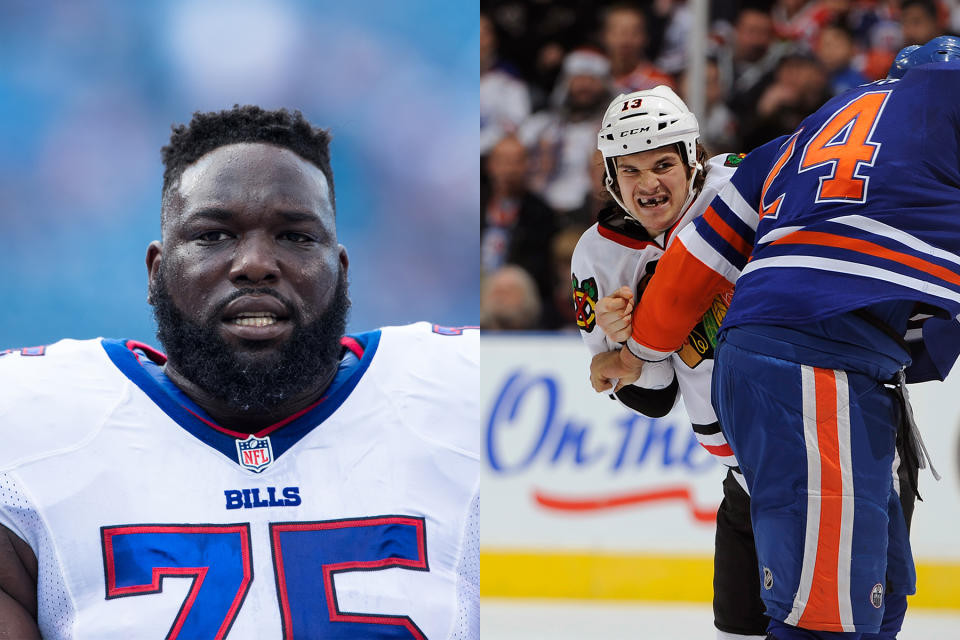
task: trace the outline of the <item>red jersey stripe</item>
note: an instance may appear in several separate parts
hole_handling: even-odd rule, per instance
[[[708,445],[701,443],[701,446],[705,449],[710,453],[716,456],[720,456],[724,457],[729,456],[734,456],[733,452],[729,444],[719,445]]]
[[[637,239],[598,224],[597,230],[601,236],[628,248],[640,250],[649,246],[659,246],[655,242],[648,240],[641,240]]]

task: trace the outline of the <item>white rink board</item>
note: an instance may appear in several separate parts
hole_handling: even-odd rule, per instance
[[[696,521],[687,502],[675,500],[644,502],[609,509],[567,510],[543,506],[537,496],[567,501],[613,499],[666,488],[688,491],[693,504],[706,511],[714,511],[719,503],[725,469],[697,444],[683,408],[679,405],[664,419],[651,419],[636,415],[604,395],[593,393],[587,378],[589,358],[578,337],[482,337],[482,401],[485,431],[483,482],[484,510],[481,527],[483,545],[500,547],[603,551],[711,552],[714,523]]]
[[[486,548],[530,549],[593,552],[712,554],[714,524],[694,517],[694,508],[713,512],[721,499],[721,481],[726,471],[697,444],[681,405],[661,420],[637,416],[606,396],[594,393],[588,383],[589,355],[576,335],[484,335],[482,340],[482,397],[484,437],[482,545]],[[937,484],[926,470],[921,472],[920,491],[925,501],[917,504],[911,540],[917,560],[957,561],[960,557],[957,533],[960,527],[960,375],[956,370],[946,382],[910,386],[916,420],[943,480]],[[640,501],[640,497],[660,490],[689,495],[689,500]],[[597,508],[604,500],[622,500],[624,506]]]

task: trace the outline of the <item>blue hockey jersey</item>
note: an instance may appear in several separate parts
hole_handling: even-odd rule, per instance
[[[918,66],[899,80],[883,80],[859,87],[833,99],[803,121],[795,133],[762,146],[747,156],[726,188],[720,192],[704,215],[683,231],[663,259],[635,314],[630,349],[643,358],[658,359],[681,344],[684,329],[702,315],[709,293],[729,280],[738,288],[722,327],[750,324],[792,326],[818,321],[894,299],[921,303],[930,316],[924,320],[913,361],[925,371],[914,380],[945,377],[960,352],[960,194],[960,61]]]

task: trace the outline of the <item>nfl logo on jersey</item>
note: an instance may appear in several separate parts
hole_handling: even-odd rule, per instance
[[[258,473],[268,467],[273,461],[272,448],[269,437],[257,438],[252,434],[245,440],[237,440],[236,443],[239,463],[244,467]]]

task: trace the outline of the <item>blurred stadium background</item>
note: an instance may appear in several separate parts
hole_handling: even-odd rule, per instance
[[[340,240],[350,251],[353,310],[349,327],[355,331],[424,319],[443,324],[475,324],[478,315],[477,134],[478,25],[476,4],[432,0],[403,1],[187,0],[131,2],[107,0],[0,3],[0,348],[48,343],[62,337],[86,338],[101,335],[155,342],[153,321],[146,300],[145,249],[158,236],[161,175],[160,149],[168,140],[171,124],[188,122],[194,111],[210,111],[248,103],[301,110],[313,124],[331,129]]]

